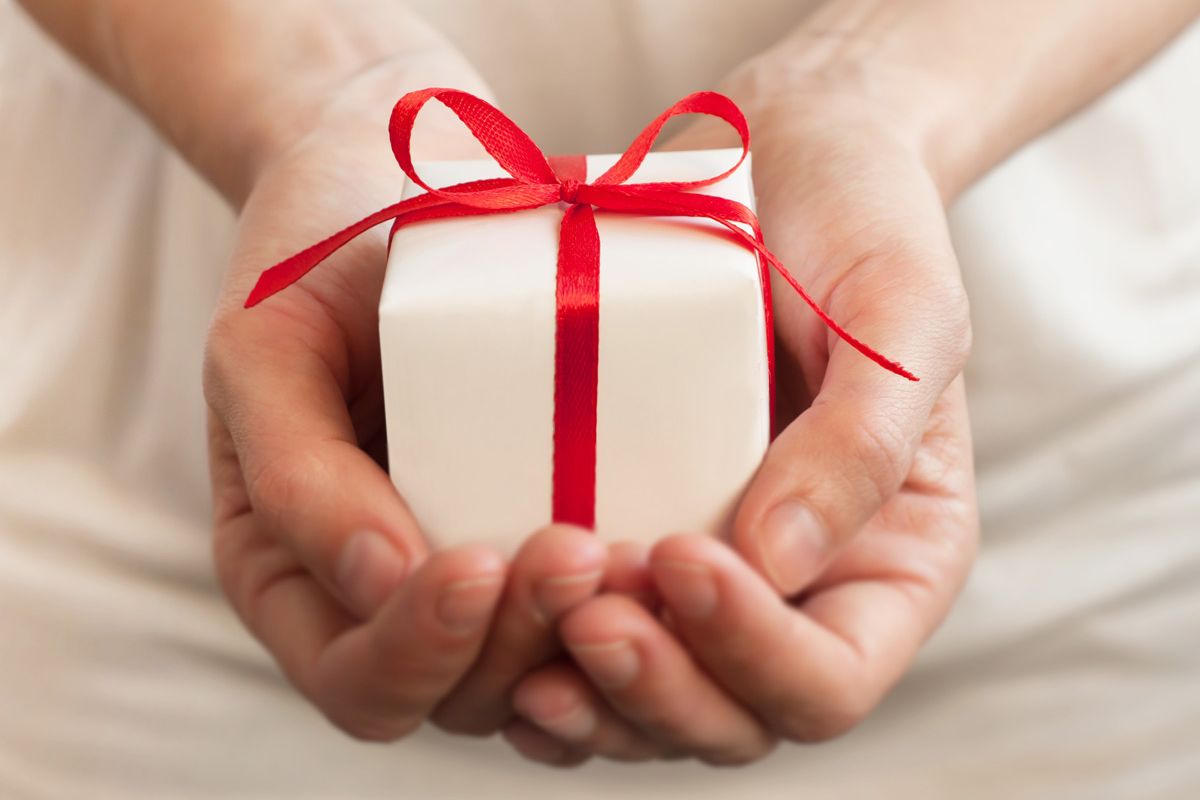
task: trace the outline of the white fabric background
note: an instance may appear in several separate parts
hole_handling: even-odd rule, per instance
[[[569,773],[528,766],[495,742],[453,740],[431,731],[393,747],[359,745],[334,732],[287,687],[221,601],[210,571],[200,365],[204,329],[232,228],[229,212],[132,114],[50,45],[7,0],[0,4],[0,798],[45,798],[633,798],[1191,798],[1200,788],[1200,153],[1200,30],[1194,30],[1106,99],[1018,155],[963,197],[951,217],[973,304],[978,344],[968,371],[985,527],[985,548],[962,599],[910,676],[867,724],[830,746],[781,749],[763,764],[731,772],[678,763],[637,767],[597,764]],[[425,0],[417,2],[490,73],[507,107],[552,149],[612,149],[675,96],[702,86],[802,13],[795,3],[667,2],[549,3]],[[530,22],[528,42],[514,35],[513,19]]]

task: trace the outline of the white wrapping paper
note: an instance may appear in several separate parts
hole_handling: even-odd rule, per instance
[[[551,521],[556,267],[561,205],[509,214],[433,221],[400,229],[393,242],[380,304],[380,330],[390,474],[435,548],[471,541],[491,542],[511,554],[529,534]],[[708,221],[596,214],[601,243],[599,377],[597,414],[596,533],[606,539],[655,540],[674,531],[722,533],[768,444],[769,424],[765,323],[757,263],[753,253],[706,229],[721,229]],[[651,153],[631,181],[696,180],[720,173],[736,160],[740,150]],[[493,161],[418,163],[420,175],[433,186],[504,175]],[[730,177],[706,190],[753,206],[749,160]],[[599,176],[617,157],[588,156],[588,178]],[[422,191],[410,182],[405,198]]]

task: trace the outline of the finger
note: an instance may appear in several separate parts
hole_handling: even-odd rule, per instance
[[[867,262],[841,281],[831,300],[831,311],[857,335],[881,351],[904,359],[922,378],[913,383],[884,370],[839,339],[831,346],[827,370],[814,400],[773,442],[737,511],[733,538],[741,553],[788,596],[800,591],[901,485],[909,471],[933,406],[960,370],[969,348],[970,335],[965,298],[957,275],[942,275],[948,270],[902,271],[894,261]],[[884,277],[878,270],[894,266],[902,277]],[[948,248],[941,258],[953,260]]]
[[[789,605],[729,547],[708,537],[690,535],[667,538],[653,550],[651,565],[655,583],[676,620],[681,637],[712,678],[769,724],[775,732],[797,741],[815,741],[839,734],[858,722],[904,672],[924,638],[940,618],[959,581],[951,579],[930,584],[938,588],[918,594],[881,580],[851,582],[816,595],[800,610]]]
[[[221,320],[211,332],[205,367],[205,389],[212,411],[230,433],[245,482],[247,497],[260,529],[289,548],[318,581],[361,619],[370,616],[426,552],[416,525],[386,473],[358,446],[355,428],[347,408],[345,367],[326,351],[340,337],[319,308],[304,308],[301,298]]]
[[[560,616],[597,592],[604,574],[607,547],[592,533],[570,526],[556,525],[538,532],[524,543],[512,562],[504,595],[481,656],[472,670],[436,710],[433,721],[450,732],[484,735],[495,731],[512,717],[511,690],[526,673],[562,651],[554,628]]]
[[[516,688],[513,698],[514,707],[521,716],[540,731],[543,737],[549,737],[571,752],[584,753],[621,761],[638,761],[675,755],[665,745],[653,739],[613,711],[577,667],[567,662],[557,662],[534,671],[525,677]]]
[[[575,766],[589,759],[589,754],[572,750],[568,745],[522,720],[515,720],[503,729],[502,734],[505,740],[523,756],[533,761],[553,766],[568,767]]]
[[[757,720],[715,685],[681,646],[648,611],[628,597],[605,595],[589,600],[568,614],[560,625],[561,636],[572,657],[613,709],[670,749],[680,749],[710,763],[744,763],[762,756],[770,748],[773,741]]]
[[[503,588],[505,564],[501,555],[482,546],[464,546],[432,555],[388,600],[371,621],[351,628],[327,643],[309,642],[309,652],[279,654],[289,660],[299,659],[306,692],[333,722],[363,739],[390,740],[414,730],[466,672],[479,654]],[[263,622],[282,625],[301,619],[299,609],[287,618]]]

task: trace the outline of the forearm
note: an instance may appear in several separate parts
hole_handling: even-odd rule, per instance
[[[335,87],[385,61],[424,56],[446,47],[439,35],[393,0],[291,0],[281,3],[252,0],[206,0],[202,2],[147,2],[142,0],[20,0],[29,13],[56,40],[140,110],[176,148],[234,202],[242,200],[263,162],[310,126],[324,110]],[[363,90],[362,107],[378,115],[394,98],[397,88],[382,86],[377,99],[369,88]]]
[[[1020,146],[1099,96],[1155,53],[1200,14],[1199,0],[1003,0],[835,0],[824,5],[772,51],[769,59],[780,76],[760,81],[813,85],[869,96],[906,130],[923,155],[948,200]]]

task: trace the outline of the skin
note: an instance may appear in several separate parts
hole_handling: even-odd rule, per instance
[[[922,376],[914,385],[883,372],[834,337],[783,287],[776,288],[780,414],[787,423],[744,497],[729,542],[676,533],[647,549],[625,543],[606,548],[585,532],[557,525],[534,533],[512,561],[476,545],[431,554],[382,465],[383,428],[375,318],[385,246],[383,232],[358,240],[300,283],[248,314],[239,306],[260,270],[397,197],[399,180],[381,131],[386,111],[402,91],[432,85],[458,86],[488,97],[484,80],[433,31],[393,2],[293,0],[285,17],[248,0],[156,5],[118,0],[22,0],[42,26],[146,115],[240,210],[237,244],[210,332],[205,368],[213,490],[215,565],[231,604],[301,693],[347,734],[375,742],[399,739],[429,720],[452,732],[502,735],[532,761],[571,766],[593,756],[624,760],[689,757],[723,765],[753,762],[784,740],[812,742],[840,734],[864,717],[904,672],[965,581],[979,536],[962,370],[970,348],[969,310],[946,229],[945,205],[995,163],[1120,80],[1200,12],[1195,0],[1063,0],[832,0],[777,45],[742,65],[718,87],[739,101],[752,122],[760,219],[769,244],[832,314],[858,336]],[[451,121],[433,116],[420,127],[419,158],[454,158],[478,152]],[[681,133],[673,147],[724,146],[723,134],[701,123]]]
[[[690,755],[715,764],[747,763],[768,753],[781,738],[810,743],[840,734],[862,718],[900,676],[947,610],[965,578],[979,539],[969,429],[961,371],[971,341],[965,301],[937,187],[911,148],[891,134],[885,120],[864,119],[847,97],[844,121],[830,111],[841,99],[827,94],[789,97],[788,106],[771,106],[778,121],[757,127],[755,180],[761,219],[775,253],[795,267],[837,318],[850,320],[866,339],[912,362],[923,381],[913,385],[883,373],[821,327],[784,287],[777,292],[781,418],[791,423],[776,440],[740,507],[730,543],[684,534],[667,537],[646,554],[645,570],[671,621],[613,593],[589,599],[565,616],[559,629],[575,664],[552,664],[525,677],[514,699],[522,718],[504,729],[511,744],[530,758],[566,765],[592,754],[623,760]],[[686,132],[673,147],[721,144],[708,130]],[[783,516],[783,533],[774,532],[772,515]],[[618,662],[630,652],[636,669]]]

